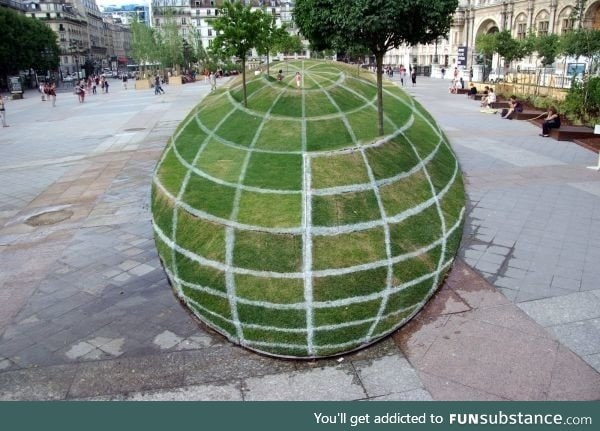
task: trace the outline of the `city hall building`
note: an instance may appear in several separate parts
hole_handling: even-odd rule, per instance
[[[538,35],[551,34],[563,34],[579,27],[600,29],[600,1],[583,0],[460,0],[447,38],[441,38],[436,42],[430,44],[411,47],[405,46],[389,51],[384,59],[384,64],[401,65],[433,66],[433,74],[438,63],[440,67],[451,68],[458,67],[466,71],[477,64],[477,51],[475,43],[477,35],[509,30],[514,38],[524,39],[530,31]],[[522,60],[522,64],[535,63],[535,58]]]

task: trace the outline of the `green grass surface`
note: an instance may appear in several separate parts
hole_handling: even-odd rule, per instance
[[[229,87],[209,94],[178,128],[172,146],[168,147],[158,166],[150,198],[157,250],[176,290],[182,292],[192,313],[233,341],[268,354],[301,357],[316,357],[343,353],[366,344],[404,324],[437,288],[447,270],[439,267],[452,261],[462,236],[461,215],[465,201],[464,187],[454,154],[429,114],[403,91],[387,81],[384,86],[385,136],[378,136],[374,75],[354,67],[328,62],[302,61],[286,63],[283,82],[264,75],[248,75],[248,110],[242,106],[241,78],[236,78]],[[297,89],[293,76],[297,69],[303,74],[302,88]],[[430,200],[432,205],[411,213],[418,205]],[[411,214],[398,223],[390,217]],[[399,130],[412,122],[412,126],[400,134]],[[447,239],[442,241],[444,221]],[[272,68],[272,76],[278,70],[283,64]],[[188,172],[191,163],[196,172]],[[432,158],[423,166],[422,159]],[[405,253],[419,253],[409,258]]]

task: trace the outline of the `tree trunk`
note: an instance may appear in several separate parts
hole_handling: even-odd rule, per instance
[[[244,107],[248,108],[247,107],[247,103],[246,80],[246,66],[245,68],[246,60],[244,56],[242,59],[242,69],[243,89],[243,95]]]
[[[266,52],[267,62],[267,76],[270,75],[270,69],[269,56],[269,52],[268,48]]]
[[[383,92],[382,88],[383,82],[383,53],[376,53],[376,63],[377,85],[377,100],[378,122],[378,131],[380,136],[384,136],[383,113]]]

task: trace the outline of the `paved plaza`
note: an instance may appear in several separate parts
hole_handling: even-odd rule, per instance
[[[417,86],[405,89],[431,112],[450,138],[463,170],[468,198],[468,214],[460,254],[445,285],[417,317],[399,332],[362,351],[327,360],[303,361],[272,359],[238,348],[194,320],[172,293],[155,251],[148,205],[153,171],[168,138],[187,114],[210,90],[207,82],[165,87],[166,95],[155,96],[152,90],[123,90],[116,79],[108,94],[89,95],[82,105],[72,93],[59,93],[56,107],[41,101],[37,92],[28,92],[25,99],[7,102],[7,127],[0,130],[0,400],[128,399],[135,400],[600,400],[600,173],[585,168],[597,164],[597,155],[576,145],[538,137],[539,130],[527,122],[502,120],[497,116],[480,113],[477,103],[447,92],[448,82],[418,77]]]

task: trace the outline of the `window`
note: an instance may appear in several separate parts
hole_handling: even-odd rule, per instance
[[[538,36],[544,36],[548,35],[549,22],[547,21],[540,21],[538,24]]]
[[[208,47],[212,47],[212,44],[213,40],[211,39],[212,40],[208,40]]]
[[[208,36],[212,36],[213,34],[212,33],[212,29],[208,29]]]
[[[181,19],[181,25],[186,25],[186,19],[187,18],[183,17]]]
[[[522,40],[526,38],[527,24],[525,23],[519,23],[517,27],[517,38],[518,40]]]
[[[563,19],[562,26],[562,34],[565,34],[569,32],[573,31],[575,19],[571,18],[565,18],[567,19]]]
[[[211,9],[207,9],[207,15],[210,16],[211,14]]]

